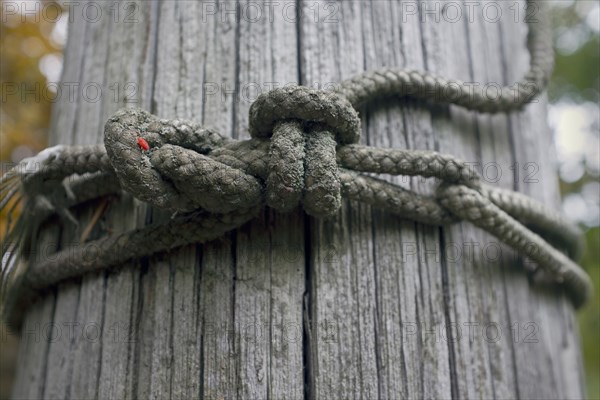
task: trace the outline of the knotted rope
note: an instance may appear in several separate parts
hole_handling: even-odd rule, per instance
[[[476,172],[463,162],[438,152],[377,148],[359,145],[361,126],[356,107],[380,96],[410,95],[444,103],[457,104],[480,112],[499,112],[521,108],[547,83],[552,67],[552,55],[545,23],[530,25],[528,44],[532,55],[530,71],[517,87],[531,87],[516,98],[509,88],[503,88],[501,97],[491,99],[457,81],[452,82],[424,73],[387,69],[364,74],[344,82],[334,91],[323,91],[297,86],[276,89],[262,95],[250,106],[250,140],[232,140],[190,121],[161,119],[142,110],[126,109],[117,112],[105,125],[104,146],[56,146],[22,162],[0,180],[0,208],[7,207],[12,197],[20,194],[26,198],[26,207],[10,234],[4,250],[0,292],[5,316],[20,293],[44,288],[66,279],[188,244],[210,241],[254,218],[264,204],[283,212],[302,205],[307,214],[320,218],[335,215],[339,210],[342,198],[359,201],[421,223],[439,225],[465,220],[485,230],[530,259],[565,287],[577,307],[591,297],[592,287],[587,274],[570,258],[552,246],[562,248],[574,259],[580,254],[580,231],[560,215],[524,195],[484,185]],[[84,201],[124,191],[154,206],[176,212],[169,221],[83,243],[75,249],[63,250],[37,263],[27,259],[27,247],[31,246],[40,222],[55,213],[73,221],[69,208]],[[362,173],[379,173],[437,178],[441,181],[434,196],[425,196]],[[454,88],[449,98],[432,98],[422,94],[441,84]],[[149,152],[137,145],[141,137],[149,147]]]

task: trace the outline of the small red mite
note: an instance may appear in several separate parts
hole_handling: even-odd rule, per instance
[[[140,137],[137,138],[137,143],[141,150],[142,149],[144,151],[149,151],[150,147],[147,141],[144,139]]]

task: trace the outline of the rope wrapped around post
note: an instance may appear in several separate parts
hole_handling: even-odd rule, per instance
[[[232,140],[190,121],[161,119],[143,110],[123,109],[108,120],[105,126],[104,146],[56,146],[22,162],[0,179],[0,209],[8,207],[10,200],[23,196],[27,204],[7,238],[3,251],[0,290],[3,318],[30,291],[35,291],[87,272],[114,267],[128,261],[185,245],[213,240],[251,220],[265,204],[284,213],[301,205],[307,214],[322,219],[339,212],[343,198],[364,203],[421,223],[439,225],[468,221],[490,233],[535,262],[557,282],[563,285],[577,307],[585,303],[593,291],[589,276],[573,261],[581,252],[580,231],[558,213],[523,195],[484,185],[477,173],[465,163],[450,156],[431,151],[378,148],[359,145],[361,122],[355,107],[380,96],[412,94],[415,87],[430,88],[448,80],[419,72],[388,69],[366,73],[345,81],[335,91],[322,91],[300,86],[285,87],[260,95],[250,108],[250,140]],[[63,250],[41,262],[27,259],[27,248],[33,245],[36,231],[43,220],[55,213],[76,224],[68,208],[84,201],[123,191],[156,207],[174,211],[169,221],[83,243],[74,250]],[[479,93],[464,92],[466,84],[453,80],[458,88],[454,97],[428,99],[484,112],[508,111],[521,108],[534,97],[528,92],[515,99],[505,87],[500,98],[490,99]],[[530,26],[529,47],[532,54],[531,69],[520,84],[534,85],[536,95],[548,80],[552,67],[551,49],[546,35],[547,26],[543,23],[534,28]],[[434,196],[422,195],[363,173],[378,173],[436,178],[441,182]],[[556,249],[564,248],[567,255]]]
[[[264,126],[273,126],[273,136],[269,137],[253,124],[254,137],[243,141],[231,140],[188,121],[160,119],[142,110],[124,109],[108,120],[105,129],[105,146],[58,147],[48,152],[38,168],[22,180],[23,190],[35,199],[48,196],[36,192],[40,182],[54,182],[55,191],[71,193],[70,205],[87,198],[83,193],[102,193],[108,179],[112,179],[112,190],[119,188],[152,205],[178,212],[169,222],[84,243],[74,251],[61,251],[49,259],[30,266],[21,283],[26,287],[40,289],[69,278],[191,243],[212,240],[252,219],[265,203],[284,212],[302,203],[307,213],[320,217],[334,215],[339,209],[342,197],[371,205],[422,223],[440,225],[466,220],[489,232],[536,262],[566,287],[578,306],[592,294],[589,278],[572,260],[554,248],[540,236],[557,239],[573,256],[579,252],[578,231],[558,214],[529,198],[505,190],[483,186],[476,172],[463,162],[436,152],[376,148],[346,143],[356,138],[361,123],[327,125],[326,119],[300,120],[319,110],[333,110],[337,113],[341,104],[345,106],[344,115],[356,116],[337,96],[299,86],[262,95],[257,105],[278,103],[277,117]],[[425,196],[367,175],[363,172],[432,177],[442,180],[434,197]],[[283,93],[294,98],[311,98],[301,113],[290,103],[277,101]],[[95,174],[76,181],[67,189],[59,184],[74,173],[78,175]],[[142,136],[150,145],[149,153],[140,149],[135,140]],[[261,110],[253,108],[251,112],[263,121]]]

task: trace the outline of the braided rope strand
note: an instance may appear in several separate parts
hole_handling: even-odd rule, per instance
[[[551,28],[547,14],[547,6],[541,1],[528,0],[528,4],[535,12],[536,18],[528,18],[528,33],[527,44],[530,54],[530,68],[521,81],[512,86],[499,87],[499,93],[492,98],[483,87],[457,80],[451,80],[429,73],[420,71],[389,68],[366,72],[358,75],[341,83],[335,90],[357,108],[378,98],[389,96],[406,96],[446,104],[455,104],[471,110],[486,113],[508,112],[521,109],[524,105],[532,101],[547,85],[553,70],[554,61]]]
[[[590,279],[584,271],[566,256],[551,246],[539,236],[511,217],[478,191],[459,185],[451,185],[443,184],[438,187],[437,193],[441,204],[459,217],[489,232],[514,249],[536,262],[553,276],[556,282],[563,283],[573,300],[575,307],[579,307],[587,301],[592,293],[592,287]]]

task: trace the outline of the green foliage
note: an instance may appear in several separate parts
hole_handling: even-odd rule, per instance
[[[600,83],[600,59],[599,55],[600,43],[600,36],[594,35],[572,54],[564,55],[557,52],[555,64],[555,71],[553,75],[549,93],[551,101],[555,101],[567,95],[579,101],[584,100],[596,102],[600,100],[598,96]]]
[[[597,105],[600,100],[600,35],[598,31],[600,16],[598,3],[593,1],[554,2],[553,13],[555,32],[556,64],[549,90],[549,98],[552,103],[569,102],[580,104],[591,102]],[[578,314],[588,395],[589,399],[600,399],[600,341],[597,336],[600,331],[600,265],[600,228],[596,226],[588,229],[586,233],[586,252],[581,263],[590,275],[596,289],[596,294],[591,303]],[[587,168],[581,178],[573,182],[561,181],[561,190],[563,195],[578,194],[587,183],[598,182],[598,172]],[[599,158],[600,149],[595,148],[595,158]],[[595,126],[595,135],[599,135],[597,126]]]

